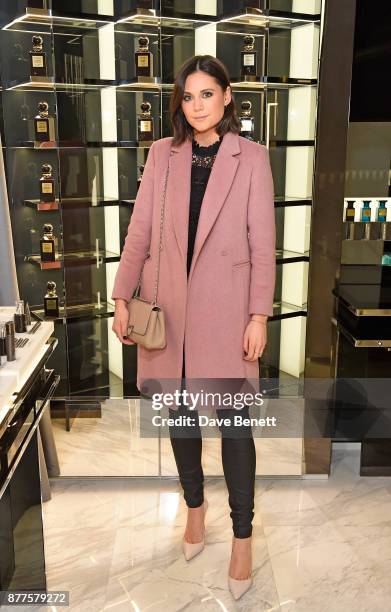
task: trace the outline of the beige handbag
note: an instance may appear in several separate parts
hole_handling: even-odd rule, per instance
[[[142,268],[134,294],[128,305],[129,316],[128,329],[128,338],[148,349],[161,349],[166,347],[166,337],[164,313],[157,303],[157,299],[160,265],[160,254],[162,246],[164,211],[169,167],[168,163],[166,174],[162,200],[160,220],[160,235],[156,276],[153,301],[149,301],[140,297],[139,293],[141,284]]]

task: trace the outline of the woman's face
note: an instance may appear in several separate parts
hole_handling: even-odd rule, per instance
[[[198,132],[207,132],[215,127],[223,117],[224,113],[224,108],[231,100],[231,93],[229,85],[225,92],[213,77],[202,71],[198,71],[189,75],[186,79],[183,97],[181,106],[188,123]]]

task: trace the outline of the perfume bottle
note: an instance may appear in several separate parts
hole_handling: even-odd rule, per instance
[[[379,200],[379,206],[377,210],[377,221],[384,222],[386,221],[387,214],[387,210],[386,205],[387,200]]]
[[[55,139],[54,122],[53,118],[49,116],[49,106],[46,101],[42,101],[38,103],[38,114],[34,117],[35,140],[36,142],[41,143],[39,142],[54,141]]]
[[[363,207],[361,211],[361,221],[364,222],[369,222],[371,219],[371,217],[370,200],[365,200],[367,201],[363,201]]]
[[[28,53],[30,53],[30,72],[31,76],[47,76],[47,67],[46,54],[43,50],[43,38],[35,34],[32,38],[32,50]]]
[[[14,314],[15,329],[17,333],[22,333],[27,331],[26,317],[25,313],[24,300],[16,300],[16,310]]]
[[[40,202],[54,202],[55,198],[54,191],[54,180],[52,177],[52,166],[46,163],[41,166],[40,191]]]
[[[353,200],[348,200],[347,205],[345,216],[345,220],[347,221],[354,222],[355,214],[355,210],[354,205],[355,201]]]
[[[139,36],[138,41],[138,48],[134,55],[134,59],[136,67],[136,77],[142,76],[140,77],[146,76],[150,77],[153,73],[153,56],[149,48],[149,40],[148,36]]]
[[[142,176],[144,171],[144,165],[140,165],[139,168],[139,177],[137,179],[137,193],[138,191],[142,180]]]
[[[59,317],[59,299],[56,293],[56,283],[53,281],[47,281],[47,292],[44,298],[44,311],[46,316],[51,317]]]
[[[32,322],[31,317],[31,313],[30,309],[29,304],[30,303],[26,302],[25,307],[26,325],[27,327],[31,325]]]
[[[56,260],[57,240],[53,233],[53,226],[47,222],[43,227],[44,234],[40,241],[40,253],[42,262],[53,262]]]
[[[251,113],[252,107],[252,103],[248,100],[244,100],[241,104],[241,111],[239,119],[240,119],[241,127],[240,135],[250,140],[254,140],[254,118]]]
[[[7,361],[13,361],[16,359],[16,355],[15,348],[16,350],[15,330],[15,326],[14,321],[8,321],[5,323],[6,337],[5,336],[6,344],[6,349]]]
[[[135,61],[135,68],[137,77],[151,77],[153,73],[153,56],[149,49],[149,37],[143,35],[138,38],[138,50],[134,53]]]
[[[153,133],[153,119],[151,116],[151,104],[146,101],[141,103],[140,108],[141,108],[141,112],[138,117],[138,140],[142,142],[149,141],[153,141],[154,136]]]
[[[243,49],[241,52],[241,76],[248,76],[246,75],[257,76],[257,52],[254,48],[254,44],[255,38],[251,35],[246,35],[243,40]]]

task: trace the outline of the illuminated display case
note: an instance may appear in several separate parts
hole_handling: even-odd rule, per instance
[[[1,28],[3,136],[12,223],[20,293],[38,317],[45,317],[43,306],[48,280],[56,283],[60,306],[55,329],[61,347],[52,359],[61,379],[56,396],[68,402],[94,397],[98,400],[108,397],[136,396],[136,347],[122,347],[111,330],[114,305],[109,298],[137,191],[140,168],[145,163],[151,143],[139,133],[149,115],[156,139],[169,135],[168,105],[174,77],[181,63],[193,54],[213,54],[224,62],[229,71],[238,110],[249,107],[254,131],[245,134],[268,147],[274,180],[277,236],[277,277],[274,312],[268,324],[268,343],[261,360],[262,376],[277,378],[294,387],[299,387],[304,369],[307,288],[315,149],[319,60],[322,34],[321,0],[220,1],[173,1],[51,0],[17,1],[7,8],[0,7]],[[58,241],[55,266],[41,261],[40,248],[43,226],[49,222]],[[41,196],[42,166],[50,164],[54,189],[53,198]],[[46,137],[46,115],[40,117],[38,106],[47,101],[49,126]],[[253,46],[244,47],[245,37],[253,37]],[[32,73],[32,61],[39,67]]]

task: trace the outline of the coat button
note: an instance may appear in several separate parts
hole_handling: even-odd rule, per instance
[[[222,250],[221,252],[221,256],[222,255],[224,256],[228,254],[228,251],[224,250]]]

